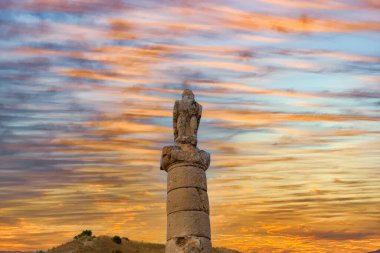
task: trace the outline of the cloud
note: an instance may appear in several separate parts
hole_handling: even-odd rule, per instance
[[[365,232],[359,233],[361,232],[356,233],[344,232],[345,231],[340,232],[332,231],[320,231],[313,233],[313,236],[317,238],[331,240],[356,240],[365,239],[371,237],[375,235],[373,232]]]
[[[257,42],[274,43],[280,43],[286,41],[286,39],[284,38],[268,37],[264,36],[250,35],[244,34],[240,36],[240,38],[245,40]]]
[[[368,63],[375,62],[380,62],[380,58],[378,57],[361,55],[353,54],[338,52],[325,51],[321,51],[319,52],[317,51],[313,54],[324,56],[342,60],[364,62],[370,62]]]
[[[214,120],[221,122],[222,126],[228,128],[236,128],[236,127],[240,128],[249,127],[255,124],[275,123],[284,122],[295,122],[299,121],[308,122],[315,122],[322,121],[333,122],[356,121],[379,121],[379,118],[375,117],[358,115],[329,114],[319,114],[309,113],[311,114],[301,113],[293,114],[278,112],[271,112],[248,110],[209,110],[205,112],[205,117]]]
[[[258,87],[251,85],[244,84],[238,83],[226,82],[194,80],[190,84],[198,88],[209,89],[217,91],[220,93],[231,94],[231,93],[244,94],[249,94],[264,95],[277,96],[300,97],[313,97],[320,96],[317,94],[303,92],[299,92],[291,90],[279,90],[266,88]]]
[[[348,6],[339,1],[335,1],[321,2],[322,3],[316,2],[308,2],[300,1],[280,0],[259,0],[263,2],[283,7],[296,8],[312,10],[314,9],[319,10],[334,10],[339,9],[339,10],[348,8]]]
[[[95,12],[93,13],[104,12],[116,12],[121,10],[127,7],[124,1],[118,0],[112,0],[106,4],[104,2],[96,0],[97,1],[80,0],[73,3],[67,1],[51,0],[53,1],[43,0],[34,0],[26,2],[21,2],[5,1],[1,7],[5,9],[23,9],[37,11],[47,11],[55,12],[70,13],[81,14]]]
[[[380,30],[380,24],[373,22],[359,22],[338,20],[322,19],[312,18],[306,15],[302,15],[297,18],[293,18],[264,14],[256,12],[249,12],[224,6],[213,6],[212,8],[217,14],[218,12],[219,19],[223,26],[232,29],[240,31],[253,31],[268,30],[286,33],[342,33],[364,31],[376,31]]]
[[[198,67],[211,68],[234,71],[241,72],[253,72],[257,69],[255,67],[245,64],[234,63],[230,62],[208,61],[202,60],[185,60],[184,63],[187,64],[193,65]]]

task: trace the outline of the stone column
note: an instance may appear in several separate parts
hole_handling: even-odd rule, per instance
[[[161,169],[168,173],[167,180],[167,234],[166,253],[210,253],[212,248],[211,243],[211,237],[209,213],[209,204],[207,192],[206,172],[210,163],[210,154],[196,147],[196,134],[188,136],[175,136],[176,145],[172,146],[167,146],[163,148],[161,160]]]

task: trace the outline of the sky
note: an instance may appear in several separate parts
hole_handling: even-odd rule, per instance
[[[159,1],[87,0],[2,0],[0,4],[0,250],[28,250],[47,249],[70,240],[84,229],[91,229],[95,235],[118,235],[141,241],[166,243],[166,172],[159,170],[162,147],[173,144],[172,111],[175,100],[180,98],[183,89],[192,89],[203,110],[198,137],[198,147],[211,153],[211,165],[207,172],[213,246],[233,248],[247,253],[334,252],[365,252],[380,249],[380,32],[380,4],[378,0],[336,0],[302,1],[298,0],[204,1],[168,0]]]

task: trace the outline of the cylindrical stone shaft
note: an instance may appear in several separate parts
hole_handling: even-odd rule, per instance
[[[167,240],[166,253],[211,253],[211,237],[209,213],[209,203],[207,193],[207,186],[205,170],[200,166],[196,164],[182,163],[184,164],[175,164],[168,167],[168,184],[167,189],[168,193],[167,206]]]

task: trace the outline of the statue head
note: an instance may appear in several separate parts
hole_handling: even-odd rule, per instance
[[[194,101],[194,96],[193,92],[189,89],[185,89],[182,94],[182,100],[189,101]]]

